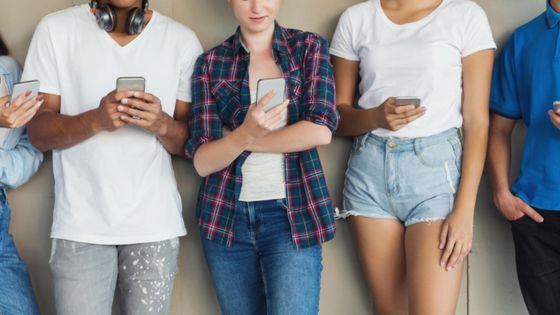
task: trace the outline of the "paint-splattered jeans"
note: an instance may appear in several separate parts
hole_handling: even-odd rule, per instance
[[[114,246],[89,244],[65,240],[53,239],[50,265],[53,276],[56,307],[58,315],[107,315],[111,314],[115,288],[118,284],[121,315],[167,314],[169,309],[174,278],[176,271],[179,248],[179,240],[176,238],[160,242]]]
[[[454,128],[432,136],[412,139],[384,138],[369,133],[355,139],[346,174],[343,195],[344,211],[341,216],[360,216],[372,218],[400,220],[406,227],[419,223],[446,219],[453,209],[455,195],[460,181],[462,164],[462,143],[459,131]]]

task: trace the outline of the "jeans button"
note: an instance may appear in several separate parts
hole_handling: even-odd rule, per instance
[[[398,146],[397,145],[397,144],[393,142],[388,142],[388,144],[387,144],[390,149],[392,149]]]

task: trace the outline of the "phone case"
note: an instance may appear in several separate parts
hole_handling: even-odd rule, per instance
[[[141,77],[120,77],[117,79],[116,86],[116,90],[119,91],[145,91],[145,78]]]

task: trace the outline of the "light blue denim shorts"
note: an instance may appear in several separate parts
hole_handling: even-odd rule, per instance
[[[415,139],[383,138],[370,133],[356,138],[354,142],[346,173],[343,195],[343,206],[342,217],[355,216],[399,220],[407,226],[422,222],[429,222],[446,219],[452,210],[461,175],[462,153],[462,138],[458,129],[453,128],[436,135]]]

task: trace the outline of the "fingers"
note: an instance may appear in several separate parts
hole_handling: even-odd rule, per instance
[[[559,110],[553,111],[554,110],[549,110],[548,113],[549,116],[555,126],[560,129],[560,114],[557,112],[560,112],[560,108]]]
[[[257,109],[263,110],[264,112],[264,109],[268,103],[272,100],[275,94],[275,92],[273,91],[271,91],[265,95],[256,105]]]
[[[542,223],[544,220],[544,218],[535,210],[534,209],[523,202],[521,200],[522,204],[521,207],[521,211],[535,221],[539,223]]]
[[[442,250],[445,248],[447,240],[449,228],[449,226],[447,222],[444,222],[440,234],[440,239],[439,249]]]
[[[40,100],[42,101],[37,102],[30,108],[25,112],[16,120],[14,128],[19,128],[27,124],[35,115],[38,111],[40,107],[44,102],[44,100]]]
[[[406,125],[412,122],[425,114],[425,110],[421,108],[417,109],[419,110],[410,111],[409,113],[403,114],[405,117],[398,119],[394,120],[394,124],[401,127]]]
[[[113,102],[121,102],[122,99],[133,97],[135,92],[133,91],[118,91],[118,92],[114,90],[106,96],[110,97],[108,99],[108,101]]]
[[[8,104],[11,98],[8,94],[7,96],[0,97],[0,107],[6,107]]]
[[[34,108],[38,103],[43,101],[44,97],[42,94],[38,96],[30,99],[26,101],[18,106],[15,112],[16,115],[22,115],[26,112]]]
[[[133,92],[133,97],[137,99],[143,100],[148,103],[159,103],[160,101],[157,97],[149,93],[147,93],[140,91],[137,91]]]
[[[29,90],[21,94],[12,102],[12,106],[17,107],[21,106],[31,94],[33,92]]]
[[[450,258],[453,253],[455,245],[455,241],[451,239],[448,239],[445,247],[441,257],[440,266],[446,269],[446,271],[449,265],[448,263],[450,259]]]
[[[129,105],[124,107],[131,107],[136,108],[144,112],[157,113],[161,110],[161,106],[157,106],[156,104],[152,103],[147,103],[141,100],[125,98],[126,99],[121,100],[121,104],[127,105]]]
[[[130,117],[138,117],[139,119],[146,120],[151,120],[154,118],[154,114],[149,112],[123,105],[120,105],[116,108],[119,112],[127,114]]]
[[[451,255],[447,264],[446,269],[448,271],[456,267],[460,260],[460,258],[463,252],[463,247],[461,242],[454,242],[453,251]]]

